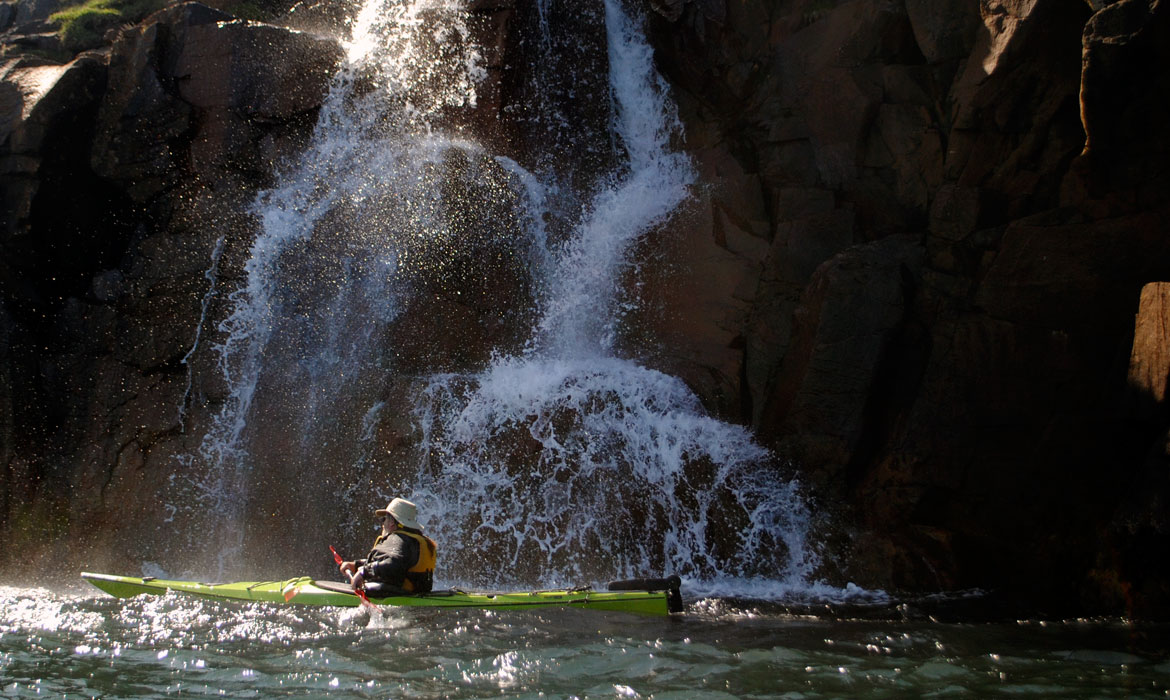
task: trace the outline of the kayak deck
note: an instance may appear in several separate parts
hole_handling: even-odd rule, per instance
[[[567,607],[621,611],[659,615],[681,611],[681,599],[675,582],[672,588],[664,590],[622,590],[598,591],[588,588],[523,592],[468,592],[456,589],[439,591],[418,595],[400,595],[369,599],[374,605],[385,606],[452,608],[509,609],[548,607]],[[220,584],[121,576],[84,572],[81,577],[101,590],[115,597],[126,598],[144,594],[162,595],[169,591],[208,598],[286,604],[352,607],[362,604],[358,597],[335,582],[316,581],[308,576],[279,581],[240,582]]]

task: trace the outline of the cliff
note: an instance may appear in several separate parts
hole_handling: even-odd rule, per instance
[[[1165,563],[1168,429],[1165,285],[1170,278],[1167,188],[1168,8],[1158,0],[1082,3],[1053,0],[806,0],[762,1],[653,0],[648,8],[658,67],[671,83],[700,180],[688,209],[644,242],[641,306],[628,317],[627,343],[653,346],[646,363],[686,380],[714,414],[745,425],[796,466],[837,529],[825,535],[832,579],[894,590],[931,591],[980,587],[1071,609],[1164,618],[1170,611],[1170,574]],[[150,557],[140,529],[184,513],[160,513],[158,498],[184,455],[191,455],[223,390],[211,348],[227,303],[223,289],[239,284],[254,222],[246,205],[305,142],[341,53],[334,39],[281,26],[240,21],[218,10],[187,3],[111,34],[112,45],[62,62],[11,54],[3,67],[0,156],[5,216],[0,242],[0,528],[11,540],[3,567],[16,570],[14,554],[58,556],[96,568]],[[522,47],[511,30],[525,8],[503,1],[476,3],[477,29],[494,56],[472,124],[504,124],[487,136],[507,143],[508,69]],[[446,338],[451,320],[495,311],[438,297],[404,321],[444,365],[480,362],[508,328],[488,325],[475,338]],[[300,8],[282,21],[316,30],[333,25],[333,12]]]
[[[669,308],[670,367],[801,465],[813,482],[845,503],[861,529],[849,567],[858,578],[898,588],[983,587],[1137,613],[1166,612],[1167,570],[1154,553],[1166,545],[1165,374],[1134,369],[1161,365],[1162,312],[1156,285],[1167,276],[1165,83],[1168,10],[1162,2],[1118,2],[1102,7],[1060,2],[907,2],[661,3],[656,30],[664,69],[679,89],[692,147],[711,186],[692,229],[676,251],[681,265],[710,267],[675,298],[710,312],[700,317]]]

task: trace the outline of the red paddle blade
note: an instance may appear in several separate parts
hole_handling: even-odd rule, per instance
[[[359,589],[355,589],[355,594],[362,600],[363,604],[372,608],[377,608],[371,602],[364,590]],[[332,545],[328,546],[332,553],[336,563],[340,566],[343,562],[343,559]]]

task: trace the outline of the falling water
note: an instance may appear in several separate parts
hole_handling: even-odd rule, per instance
[[[182,364],[187,366],[187,381],[183,396],[180,401],[178,421],[181,427],[185,428],[186,413],[193,386],[193,371],[190,365],[190,361],[198,349],[207,318],[210,305],[217,293],[218,275],[219,266],[227,236],[221,235],[217,240],[212,252],[210,265],[203,275],[209,284],[209,288],[202,298],[200,317],[196,327],[195,336],[191,347],[181,360]]]
[[[307,152],[278,178],[277,186],[260,194],[252,210],[260,227],[245,265],[246,283],[230,295],[231,312],[219,326],[218,369],[228,391],[179,490],[191,501],[171,507],[210,514],[211,538],[201,531],[198,540],[214,542],[221,571],[241,553],[247,533],[244,522],[255,491],[259,462],[289,448],[288,432],[300,435],[299,451],[319,454],[285,462],[279,480],[297,479],[295,460],[307,466],[335,455],[336,444],[362,438],[344,427],[355,422],[347,413],[365,414],[387,368],[384,355],[377,352],[389,325],[398,317],[409,280],[402,274],[405,258],[440,243],[445,224],[437,181],[449,166],[451,150],[477,151],[476,145],[429,132],[430,125],[444,109],[475,103],[474,81],[478,73],[476,53],[457,47],[467,43],[463,12],[447,3],[370,0],[356,17],[344,64],[335,77]],[[338,406],[338,396],[351,401],[350,411]],[[472,162],[469,177],[477,176]]]
[[[681,132],[664,84],[652,67],[651,50],[617,1],[605,2],[613,134],[623,154],[612,174],[582,198],[585,215],[556,252],[543,285],[542,312],[527,354],[499,358],[477,376],[434,375],[416,410],[423,433],[423,467],[411,492],[432,515],[432,530],[441,540],[468,543],[443,557],[454,577],[470,573],[493,582],[555,583],[676,572],[697,583],[739,586],[751,580],[755,591],[778,596],[806,588],[817,558],[805,543],[810,517],[793,483],[777,473],[773,458],[743,429],[710,418],[683,382],[614,355],[623,276],[631,272],[630,251],[640,238],[667,219],[685,199],[694,176],[688,160],[670,146]]]
[[[606,38],[583,64],[605,67],[603,123],[574,113],[573,86],[540,101],[516,124],[528,142],[514,154],[491,153],[467,125],[485,72],[463,5],[439,0],[369,0],[355,19],[347,61],[336,77],[308,150],[254,205],[259,230],[246,265],[246,283],[231,296],[231,312],[220,326],[219,367],[228,395],[206,434],[187,483],[196,507],[214,515],[214,541],[222,566],[240,553],[250,530],[243,524],[259,491],[279,490],[303,512],[325,487],[346,509],[365,511],[373,498],[408,495],[420,503],[429,533],[443,543],[440,579],[459,583],[549,585],[638,575],[683,574],[692,585],[774,596],[806,591],[819,559],[807,543],[810,514],[781,465],[742,428],[712,419],[684,383],[619,355],[623,310],[638,302],[624,293],[636,271],[632,251],[647,234],[665,225],[686,199],[696,176],[680,150],[681,128],[638,21],[616,0],[604,0],[602,12],[570,12],[578,24],[595,16]],[[361,487],[378,469],[377,428],[387,417],[387,388],[411,373],[396,364],[404,341],[396,324],[422,299],[460,274],[456,258],[480,247],[511,250],[527,277],[512,305],[531,308],[526,342],[496,349],[491,360],[470,371],[411,370],[416,393],[411,414],[415,460],[399,479]],[[549,0],[538,5],[541,52],[575,43],[557,35]],[[332,482],[315,468],[340,458],[352,467]],[[519,91],[530,95],[545,90],[538,75]],[[296,482],[319,483],[314,492],[296,490]],[[577,37],[596,32],[573,25]]]

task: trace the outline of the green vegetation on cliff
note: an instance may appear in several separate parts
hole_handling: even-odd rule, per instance
[[[71,6],[52,15],[49,20],[59,27],[62,42],[65,48],[74,52],[78,52],[98,47],[104,43],[103,37],[109,30],[121,25],[137,22],[166,4],[166,0],[89,0],[80,4]]]
[[[175,4],[175,0],[63,0],[62,4],[65,8],[51,15],[49,19],[58,29],[63,47],[74,54],[101,46],[107,42],[105,38],[109,31],[118,27],[138,23],[152,13],[170,4]],[[205,4],[245,20],[268,21],[287,10],[293,3],[288,0],[204,0]]]

